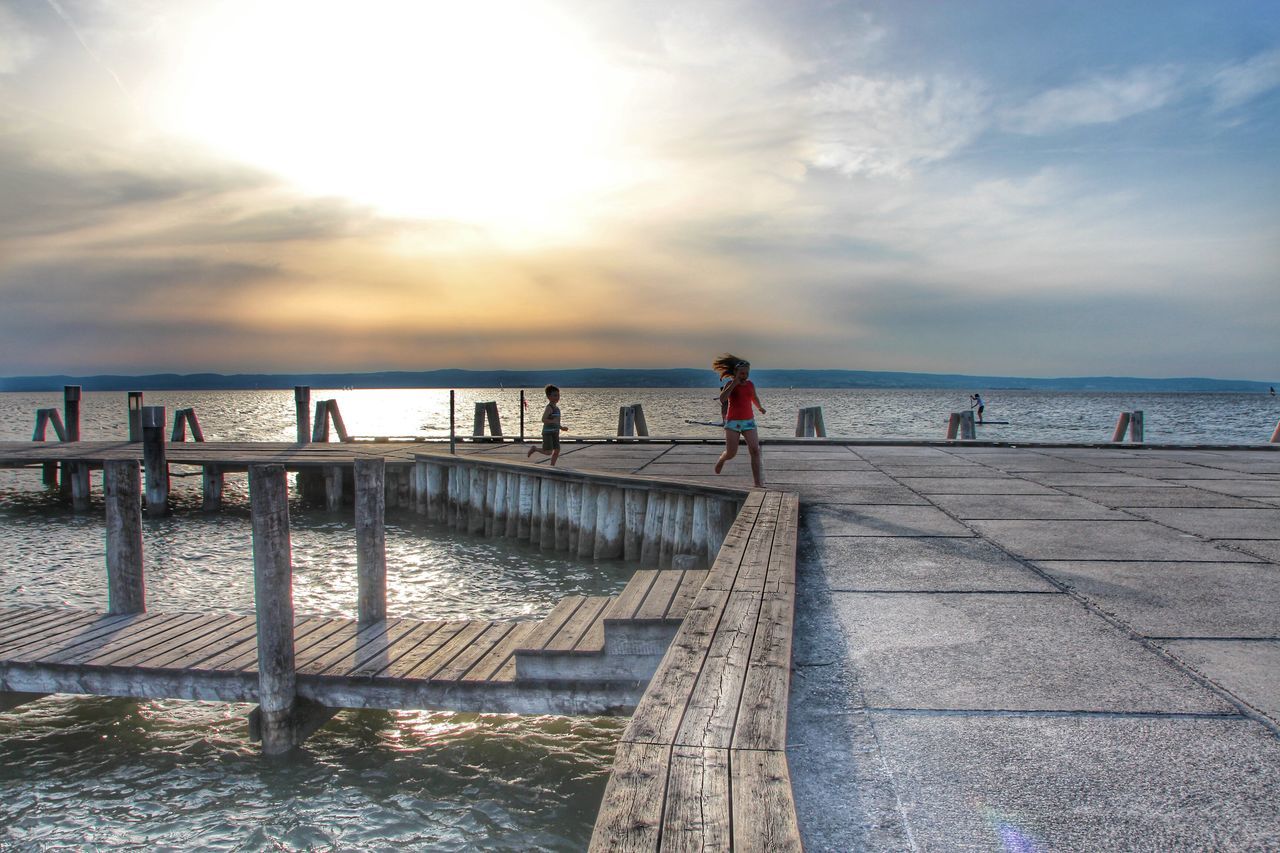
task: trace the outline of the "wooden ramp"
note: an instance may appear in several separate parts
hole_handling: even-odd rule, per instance
[[[801,849],[785,753],[799,501],[796,494],[756,491],[749,497],[623,735],[593,834],[591,850],[725,849],[773,851]]]
[[[298,695],[334,708],[427,708],[465,711],[574,714],[616,712],[633,708],[706,574],[705,572],[639,572],[619,596],[565,598],[542,621],[514,621],[385,619],[362,627],[352,618],[297,617],[294,632]],[[257,702],[259,685],[256,617],[221,613],[149,613],[114,615],[60,608],[0,607],[0,693],[56,693]],[[653,633],[655,626],[666,631],[665,641]],[[636,631],[649,643],[636,642]]]

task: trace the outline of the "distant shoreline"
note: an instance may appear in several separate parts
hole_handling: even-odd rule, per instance
[[[363,389],[540,387],[548,383],[585,388],[716,388],[716,375],[709,369],[630,369],[580,368],[559,370],[473,370],[451,369],[411,372],[224,374],[219,373],[73,376],[61,375],[0,378],[0,392],[39,392],[60,390],[66,385],[80,385],[84,391],[242,390],[290,389],[295,386]],[[814,389],[888,389],[996,391],[1022,390],[1046,391],[1204,393],[1268,393],[1273,382],[1203,378],[1079,377],[1041,378],[877,371],[754,369],[753,378],[763,386]]]

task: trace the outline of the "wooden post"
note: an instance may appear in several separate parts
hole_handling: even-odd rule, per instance
[[[350,442],[351,438],[347,432],[336,399],[325,400],[327,413],[333,424],[334,428],[338,435],[339,442],[346,443]]]
[[[525,413],[526,401],[524,389],[520,389],[520,402],[519,406],[520,414],[520,428],[518,442],[524,443],[525,421]]]
[[[1280,443],[1280,421],[1278,421],[1275,429],[1270,439],[1270,443]]]
[[[578,522],[579,530],[578,547],[576,552],[579,557],[592,557],[595,551],[596,525],[598,516],[597,497],[598,492],[604,487],[597,486],[590,483],[584,483],[582,489],[579,520]]]
[[[315,416],[312,431],[312,441],[316,443],[328,442],[329,438],[329,414],[327,401],[322,400],[315,403]]]
[[[130,443],[138,443],[142,441],[142,432],[141,411],[143,404],[143,391],[129,391],[127,395],[128,439]]]
[[[827,437],[822,407],[813,407],[813,433],[815,437],[823,438]]]
[[[256,464],[249,467],[259,674],[259,701],[257,727],[266,754],[286,753],[297,745],[292,719],[296,700],[296,679],[294,649],[294,617],[286,472],[282,465]]]
[[[473,534],[483,534],[485,522],[486,472],[477,467],[471,467],[467,473],[469,484],[468,488],[469,500],[466,513],[466,532]]]
[[[504,537],[507,521],[507,486],[508,478],[506,473],[501,471],[493,471],[489,479],[489,490],[487,496],[489,507],[485,531],[487,536]]]
[[[494,440],[501,441],[503,434],[499,416],[498,405],[496,401],[490,401],[485,404],[485,411],[487,416],[489,431]]]
[[[312,434],[310,400],[311,390],[309,386],[295,386],[295,404],[297,424],[297,444],[306,444],[310,442]]]
[[[194,408],[185,409],[186,419],[191,431],[193,441],[198,442],[204,442],[205,438]]]
[[[624,406],[619,408],[617,428],[616,435],[622,437],[629,436],[633,436],[635,432],[634,411],[628,406]]]
[[[141,506],[141,480],[139,463],[135,460],[108,460],[103,463],[103,484],[106,513],[106,560],[108,580],[108,612],[112,614],[136,613],[145,611]]]
[[[533,509],[533,494],[536,478],[530,475],[520,474],[518,487],[517,538],[521,540],[529,540],[531,533],[531,521]]]
[[[87,511],[89,507],[89,468],[87,464],[72,462],[63,462],[62,486],[64,495],[69,493],[74,511]],[[75,385],[64,386],[64,408],[65,442],[80,442],[80,418],[81,386]]]
[[[679,496],[675,494],[666,494],[663,499],[664,509],[658,564],[658,569],[670,569],[678,535],[683,520],[679,514],[681,505]]]
[[[447,512],[447,493],[446,489],[447,477],[447,468],[443,465],[427,463],[427,517],[433,521],[443,521]]]
[[[455,397],[456,392],[450,389],[450,454],[456,454],[456,420]]]
[[[569,551],[570,532],[571,526],[569,514],[569,483],[557,479],[554,486],[554,502],[555,506],[554,523],[554,547],[556,551],[565,552]]]
[[[520,475],[513,473],[508,473],[503,477],[506,481],[506,509],[505,534],[506,538],[514,539],[518,538],[519,532],[520,506]]]
[[[473,440],[478,440],[484,433],[485,403],[481,402],[475,402],[474,407],[473,431],[472,434]]]
[[[386,600],[387,596],[385,542],[385,461],[382,457],[370,458],[357,458],[354,463],[355,489],[355,520],[357,545],[358,599],[358,622],[363,625],[386,618]]]
[[[341,510],[343,495],[343,468],[339,465],[327,465],[324,467],[325,497],[326,511],[335,512]]]
[[[80,416],[81,386],[75,385],[64,386],[64,419],[66,431],[66,441],[73,442],[80,440]]]
[[[185,442],[186,432],[186,428],[185,409],[175,409],[172,431],[170,439],[172,443],[178,443]]]
[[[703,544],[707,568],[713,565],[723,542],[721,531],[726,525],[722,515],[726,510],[725,501],[707,497]]]
[[[1130,441],[1136,443],[1144,443],[1144,414],[1142,410],[1135,410],[1131,412],[1129,428]]]
[[[541,495],[542,519],[540,534],[540,549],[545,550],[555,550],[556,504],[555,494],[557,482],[550,479],[543,479]]]
[[[633,418],[636,436],[649,436],[647,423],[641,403],[634,403],[631,407],[633,411]]]
[[[146,505],[148,516],[153,518],[165,515],[168,511],[169,475],[166,457],[164,432],[165,426],[165,406],[145,406],[142,410],[144,464],[146,472]]]
[[[623,555],[625,522],[623,489],[615,486],[603,486],[598,490],[597,505],[596,534],[593,552],[594,559],[618,559]]]
[[[1111,441],[1114,443],[1118,443],[1122,441],[1129,426],[1130,416],[1130,412],[1121,412],[1118,417]]]
[[[976,440],[976,435],[975,415],[973,411],[964,411],[960,413],[960,438],[963,440]]]
[[[656,568],[659,562],[661,547],[661,535],[665,512],[665,501],[661,492],[655,491],[648,491],[644,519],[644,529],[641,544],[641,551],[640,562],[642,568]]]
[[[624,492],[624,538],[623,559],[628,562],[639,563],[641,556],[644,530],[646,493],[641,489],[626,488]]]
[[[946,436],[947,440],[953,440],[957,439],[958,435],[961,417],[961,413],[957,411],[950,412]]]
[[[565,512],[567,519],[567,542],[564,549],[568,554],[577,554],[580,539],[583,491],[583,483],[575,480],[567,485]]]
[[[224,476],[221,467],[215,464],[207,464],[202,467],[202,512],[214,512],[220,508],[224,487]]]

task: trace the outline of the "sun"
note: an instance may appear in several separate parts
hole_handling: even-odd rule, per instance
[[[572,21],[533,0],[481,0],[466,2],[427,0],[370,0],[357,4],[325,0],[225,3],[194,25],[163,99],[166,125],[232,158],[266,169],[311,194],[341,196],[391,216],[464,222],[511,234],[551,235],[580,228],[592,200],[626,183],[628,167],[621,160],[623,82]]]

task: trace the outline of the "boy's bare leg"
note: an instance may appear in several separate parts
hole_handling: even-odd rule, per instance
[[[560,448],[556,447],[551,453],[550,464],[551,466],[555,466],[556,463],[560,454]]]

